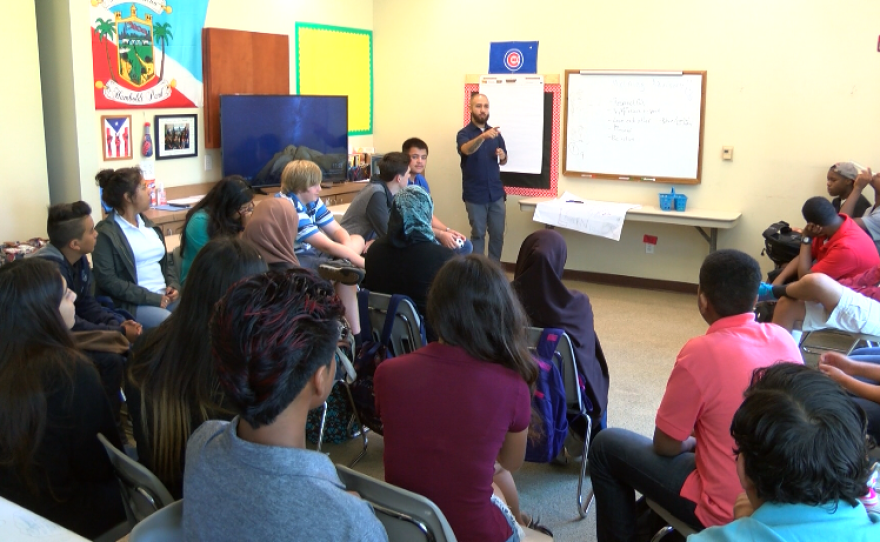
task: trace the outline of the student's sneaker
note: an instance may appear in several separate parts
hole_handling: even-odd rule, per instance
[[[775,301],[777,298],[773,295],[771,283],[761,282],[759,286],[758,295],[758,302],[769,301]]]
[[[365,270],[354,266],[346,260],[335,260],[320,265],[318,268],[318,275],[326,280],[336,282],[347,285],[359,285],[365,276]]]

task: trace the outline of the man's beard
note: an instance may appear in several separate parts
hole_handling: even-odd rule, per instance
[[[482,120],[478,118],[476,114],[472,113],[471,115],[472,121],[474,124],[483,123],[487,123],[489,119],[489,114],[486,114],[486,118]]]

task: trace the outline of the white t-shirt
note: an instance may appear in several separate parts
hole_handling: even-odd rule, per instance
[[[152,228],[146,226],[140,215],[137,216],[138,226],[135,227],[116,213],[115,220],[120,226],[131,248],[135,261],[137,284],[141,287],[158,294],[165,295],[166,283],[159,261],[166,255],[166,248],[156,231]]]

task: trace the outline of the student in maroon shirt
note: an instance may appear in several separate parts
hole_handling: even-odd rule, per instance
[[[377,408],[383,420],[385,445],[384,460],[386,481],[430,498],[443,511],[459,541],[499,542],[520,540],[517,523],[512,516],[518,515],[515,494],[506,493],[511,510],[498,502],[502,490],[493,484],[496,462],[501,465],[500,475],[510,481],[509,474],[523,464],[531,416],[531,388],[537,380],[538,369],[528,349],[525,331],[527,320],[501,268],[480,254],[449,260],[436,275],[428,296],[427,319],[440,339],[411,354],[388,360],[378,366],[374,382]]]

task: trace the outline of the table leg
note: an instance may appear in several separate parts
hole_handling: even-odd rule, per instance
[[[703,228],[699,226],[695,226],[696,229],[701,236],[706,240],[709,245],[709,253],[714,253],[717,249],[717,235],[718,231],[717,228],[709,228],[709,234]]]

